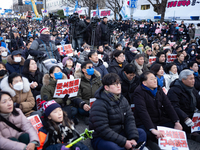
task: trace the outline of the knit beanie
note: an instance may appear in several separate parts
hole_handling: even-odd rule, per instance
[[[61,107],[56,101],[52,100],[50,101],[49,101],[43,105],[44,112],[47,117],[49,116],[52,111],[59,107],[61,108]]]
[[[40,31],[40,34],[44,34],[46,31],[50,31],[46,28],[42,28]]]
[[[66,65],[66,61],[70,59],[73,61],[73,58],[69,57],[64,57],[62,61],[63,67],[67,66]]]

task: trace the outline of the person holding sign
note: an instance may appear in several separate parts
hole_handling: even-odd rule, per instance
[[[36,131],[29,120],[25,117],[21,109],[14,107],[14,103],[11,96],[8,92],[1,91],[0,94],[0,149],[9,150],[33,150],[40,145],[39,143],[39,139]]]
[[[134,93],[134,97],[132,97],[131,104],[135,104],[135,109],[134,114],[136,121],[136,125],[141,128],[144,129],[147,134],[148,139],[149,141],[148,143],[156,142],[158,138],[162,138],[163,134],[157,130],[157,126],[164,126],[182,130],[182,127],[180,123],[179,124],[179,119],[176,113],[169,100],[165,94],[160,86],[159,87],[157,83],[157,79],[152,71],[147,71],[140,76],[140,80],[141,84],[136,88]],[[152,148],[154,149],[158,149],[158,145],[157,148]]]
[[[184,131],[188,132],[189,134],[191,131],[191,129],[190,129],[194,124],[192,120],[193,115],[196,110],[196,109],[200,109],[200,97],[197,90],[194,88],[195,80],[194,76],[194,72],[188,69],[184,69],[179,75],[179,79],[175,80],[171,85],[167,95],[171,102],[180,119],[180,123],[182,124]],[[196,141],[200,142],[200,134],[196,133],[198,134],[192,134],[192,139],[196,140]]]

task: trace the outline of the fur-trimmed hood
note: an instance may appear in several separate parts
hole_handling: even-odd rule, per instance
[[[9,92],[12,97],[14,97],[16,94],[15,90],[11,88],[8,82],[8,77],[5,77],[1,82],[1,89],[2,91],[6,91]],[[30,88],[30,84],[27,78],[23,77],[22,76],[23,84],[23,93],[25,93],[29,92]]]
[[[84,74],[83,75],[82,71],[80,67],[79,69],[75,71],[74,76],[75,80],[77,78],[81,78]],[[97,77],[101,77],[101,75],[95,68],[94,70],[94,75]]]
[[[53,80],[50,76],[49,74],[45,74],[43,77],[43,81],[42,79],[43,85],[47,85],[46,86],[50,84],[51,80],[52,82]],[[66,75],[63,73],[63,78],[61,79],[68,79]]]
[[[7,62],[12,65],[15,64],[17,64],[12,58],[10,54],[7,58]],[[21,62],[19,63],[22,67],[24,64],[25,60],[21,55]]]

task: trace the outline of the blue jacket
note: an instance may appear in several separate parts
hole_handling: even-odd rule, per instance
[[[21,57],[22,59],[20,63],[15,63],[10,54],[7,58],[6,68],[8,71],[10,75],[12,72],[22,73],[25,60],[23,57]]]
[[[102,60],[99,59],[99,63],[98,66],[94,66],[94,67],[101,75],[101,80],[107,73],[108,75],[108,72],[104,65],[103,64]]]

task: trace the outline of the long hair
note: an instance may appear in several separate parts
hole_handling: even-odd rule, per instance
[[[21,73],[25,74],[29,74],[30,70],[29,72],[30,61],[35,59],[27,59],[24,63],[23,72]]]

